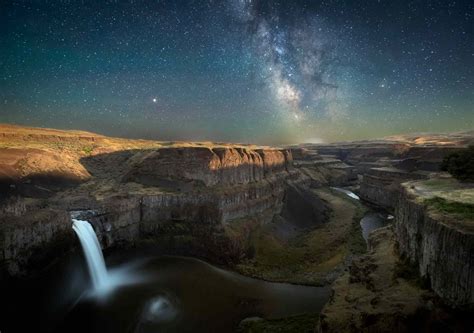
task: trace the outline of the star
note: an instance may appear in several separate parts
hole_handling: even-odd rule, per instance
[[[4,56],[0,68],[0,121],[60,128],[76,128],[114,136],[140,137],[144,131],[153,139],[200,139],[201,135],[216,141],[283,143],[316,138],[330,141],[384,136],[394,130],[407,132],[416,127],[421,131],[455,131],[474,128],[474,115],[472,111],[474,86],[473,17],[469,1],[389,1],[382,7],[377,1],[349,2],[344,8],[336,1],[277,1],[233,0],[223,1],[195,0],[188,3],[170,0],[162,0],[158,3],[138,2],[132,6],[126,1],[110,6],[83,6],[80,2],[28,1],[3,1],[0,34]],[[443,105],[452,106],[437,117],[437,124],[429,125],[434,110],[444,110]],[[391,126],[378,126],[378,120]],[[393,22],[401,22],[394,30]]]

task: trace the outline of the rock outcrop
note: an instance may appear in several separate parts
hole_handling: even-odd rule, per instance
[[[195,148],[171,148],[155,150],[144,154],[133,166],[125,176],[125,181],[133,181],[151,184],[157,184],[164,181],[179,181],[184,182],[197,181],[208,187],[216,185],[224,186],[228,185],[245,184],[264,180],[266,176],[270,176],[278,172],[285,171],[289,168],[292,159],[290,152],[271,149],[262,149],[254,150],[243,148],[214,148],[199,147]]]
[[[408,172],[394,168],[370,168],[367,173],[363,175],[360,185],[359,196],[366,201],[389,210],[393,210],[397,201],[401,183],[410,180],[427,178],[427,174],[420,172]]]
[[[74,244],[74,238],[71,229],[71,222],[69,214],[64,211],[59,211],[46,209],[32,213],[29,217],[8,215],[4,216],[0,219],[0,271],[0,276],[7,272],[10,275],[20,275],[24,273],[26,267],[31,271],[44,269],[58,258]]]
[[[357,174],[355,173],[355,169],[333,155],[321,155],[316,151],[304,148],[292,148],[291,151],[294,161],[293,165],[312,180],[312,187],[318,187],[327,185],[332,186],[348,186],[353,184],[357,179]]]
[[[467,312],[453,311],[442,302],[432,291],[420,287],[416,272],[399,259],[396,242],[391,225],[371,232],[369,237],[368,254],[355,259],[352,263],[349,270],[333,284],[333,292],[330,300],[322,311],[316,331],[321,333],[360,332],[431,332],[435,331],[452,332],[457,332],[473,325],[472,313]]]
[[[401,255],[407,258],[419,268],[419,272],[422,277],[428,279],[433,290],[450,305],[474,309],[474,229],[472,225],[473,221],[463,220],[459,217],[441,213],[430,207],[424,202],[424,198],[428,197],[432,194],[426,189],[418,190],[416,181],[403,184],[395,210],[395,234]]]
[[[70,190],[60,191],[47,199],[35,198],[29,199],[12,197],[2,203],[2,233],[0,259],[4,268],[12,275],[24,274],[33,266],[34,252],[47,247],[56,248],[60,245],[64,248],[73,248],[75,243],[71,227],[70,215],[91,221],[104,248],[131,244],[145,239],[173,252],[185,251],[186,246],[190,249],[188,253],[221,262],[232,261],[242,256],[245,249],[239,247],[225,233],[225,225],[237,219],[250,219],[256,223],[263,223],[282,211],[285,193],[292,182],[291,189],[305,181],[297,171],[293,170],[291,153],[285,150],[266,148],[251,149],[247,147],[173,147],[160,149],[134,150],[84,157],[81,162],[90,174],[91,179]],[[62,253],[46,252],[52,259]],[[30,202],[27,210],[25,202]]]
[[[390,226],[373,232],[369,239],[369,253],[353,261],[349,271],[339,278],[333,285],[333,293],[330,300],[321,313],[318,332],[361,332],[365,331],[382,332],[406,332],[410,328],[407,324],[406,317],[414,316],[418,308],[422,306],[422,291],[403,280],[396,280],[395,267],[397,260],[395,253],[395,244]]]

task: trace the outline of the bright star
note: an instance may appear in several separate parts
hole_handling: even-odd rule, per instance
[[[154,104],[155,103],[157,102],[157,98],[153,98],[152,100]]]

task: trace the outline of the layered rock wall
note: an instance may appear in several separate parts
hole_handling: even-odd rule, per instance
[[[474,308],[474,234],[448,222],[445,217],[430,212],[409,188],[409,183],[403,185],[396,207],[394,230],[400,253],[418,266],[421,276],[429,280],[432,289],[449,304],[456,306]]]
[[[142,218],[142,213],[141,204],[142,198],[138,196],[132,196],[130,197],[115,197],[109,198],[101,204],[101,207],[92,211],[79,212],[80,218],[88,221],[93,225],[99,240],[104,248],[115,246],[125,243],[130,243],[139,238],[140,230],[139,224]]]
[[[408,180],[419,179],[425,178],[425,175],[418,173],[411,173],[392,168],[371,168],[368,173],[363,176],[360,186],[360,192],[359,194],[361,198],[371,203],[389,210],[393,210],[397,201],[401,183]]]
[[[71,222],[69,214],[65,211],[43,210],[35,214],[27,219],[21,216],[10,216],[4,220],[0,220],[0,264],[12,275],[21,275],[27,266],[31,270],[44,268],[53,261],[53,258],[59,257],[72,243],[74,239],[71,227]]]
[[[61,202],[62,208],[57,208],[45,218],[41,218],[48,209],[39,207],[35,210],[29,209],[27,215],[23,206],[13,202],[4,208],[5,222],[1,225],[6,231],[2,233],[0,259],[9,274],[16,275],[29,269],[34,249],[56,243],[58,239],[65,240],[61,245],[70,248],[77,243],[71,227],[71,212],[74,217],[87,220],[92,224],[104,248],[128,244],[144,238],[165,236],[167,228],[181,228],[185,237],[195,237],[195,243],[201,241],[194,236],[221,232],[222,226],[237,219],[250,218],[265,214],[272,216],[281,212],[288,180],[298,178],[297,172],[291,168],[291,153],[275,149],[217,148],[212,149],[189,147],[185,148],[173,148],[138,152],[122,165],[117,165],[114,171],[118,175],[121,168],[125,169],[120,182],[122,187],[125,182],[139,182],[146,180],[143,193],[139,192],[109,195],[97,200],[87,197],[80,200],[73,199],[69,202]],[[197,186],[162,189],[158,184],[163,182],[167,185],[199,182]],[[231,240],[220,236],[219,241],[223,243]],[[209,244],[209,251],[220,251]],[[61,256],[61,252],[49,255],[53,257]],[[257,218],[256,222],[266,220]]]
[[[124,177],[124,181],[155,182],[160,180],[179,181],[189,182],[194,181],[200,182],[208,187],[218,185],[224,186],[228,185],[245,184],[262,181],[265,177],[278,172],[286,171],[292,161],[291,152],[272,149],[263,149],[253,150],[245,148],[216,148],[197,147],[193,148],[177,148],[161,149],[146,153],[138,160]]]
[[[161,220],[165,221],[169,220],[188,221],[196,220],[199,216],[199,211],[202,207],[206,207],[215,211],[211,218],[214,223],[227,223],[232,220],[258,214],[267,209],[272,208],[277,214],[280,211],[285,188],[284,180],[274,180],[273,182],[267,181],[257,184],[253,184],[227,189],[226,191],[212,192],[204,192],[187,195],[170,195],[166,194],[154,196],[146,196],[142,198],[142,216],[143,228],[147,228],[146,225],[152,224],[156,221]]]

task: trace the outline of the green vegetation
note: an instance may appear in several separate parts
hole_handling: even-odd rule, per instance
[[[443,198],[437,197],[433,197],[435,198],[425,199],[424,203],[442,212],[455,215],[456,216],[468,220],[474,220],[474,204],[458,202],[456,201],[449,201]]]
[[[351,229],[346,240],[349,252],[354,255],[358,255],[363,254],[367,252],[367,244],[363,236],[362,229],[360,223],[360,221],[363,217],[367,211],[366,207],[362,205],[360,201],[350,198],[346,194],[336,190],[331,189],[331,194],[335,195],[348,202],[355,206],[356,210],[352,220]]]
[[[242,333],[266,333],[281,332],[292,333],[290,332],[299,333],[303,333],[307,332],[310,333],[314,332],[318,319],[318,315],[314,314],[304,314],[278,319],[245,321],[239,325],[237,332]]]
[[[308,231],[288,240],[284,240],[272,234],[271,230],[264,228],[253,231],[251,238],[251,245],[250,249],[254,252],[254,256],[237,265],[236,269],[242,274],[271,281],[295,283],[309,285],[321,285],[325,283],[326,279],[326,274],[336,268],[343,260],[347,252],[343,239],[331,234],[324,228],[318,228],[312,231]]]
[[[360,221],[364,215],[367,210],[360,205],[357,210],[355,215],[353,218],[353,222],[351,226],[351,230],[348,236],[347,244],[348,243],[349,252],[354,255],[358,255],[363,254],[367,252],[367,243],[363,237],[362,230],[360,223]]]
[[[431,191],[452,191],[460,188],[460,186],[459,182],[455,179],[450,177],[451,178],[435,178],[422,181],[422,185],[429,189]]]
[[[91,155],[95,147],[93,146],[84,146],[82,149],[83,152],[87,155]]]
[[[327,190],[319,190],[318,195],[330,205],[332,212],[328,222],[305,229],[294,229],[291,223],[282,219],[276,219],[271,223],[260,225],[260,223],[234,222],[227,228],[227,232],[232,235],[231,239],[240,239],[242,248],[247,249],[247,257],[234,268],[242,274],[270,281],[295,283],[309,285],[322,285],[326,283],[328,274],[342,268],[341,265],[348,254],[359,254],[366,251],[366,244],[362,236],[359,222],[364,213],[364,209],[358,201],[350,199],[347,195]],[[286,235],[280,231],[290,229],[294,231]]]
[[[474,146],[469,146],[469,148],[458,151],[448,155],[445,157],[441,165],[441,170],[447,171],[455,178],[462,181],[474,182]]]

